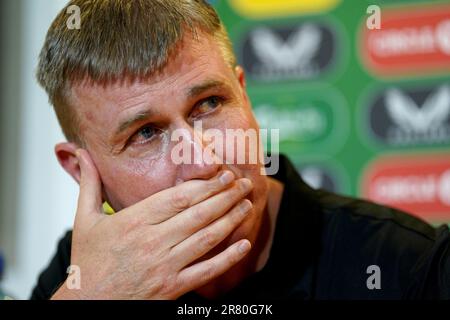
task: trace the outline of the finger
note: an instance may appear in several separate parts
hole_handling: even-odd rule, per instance
[[[213,279],[221,275],[239,262],[250,251],[251,245],[249,241],[245,239],[238,242],[232,245],[222,252],[212,258],[189,267],[181,271],[178,275],[178,279],[179,287],[182,288],[183,293],[194,290],[204,285]]]
[[[77,219],[92,219],[92,214],[95,213],[101,214],[102,200],[102,189],[99,175],[95,166],[88,152],[83,149],[78,149],[76,152],[80,168],[80,188],[78,202]]]
[[[160,224],[160,230],[162,235],[164,235],[164,242],[169,246],[173,246],[188,238],[193,234],[225,214],[240,200],[246,196],[251,190],[253,186],[250,179],[244,178],[236,181],[232,187],[211,197],[188,209],[166,221]]]
[[[171,249],[171,253],[169,253],[175,257],[176,262],[174,262],[180,270],[197,259],[203,256],[213,248],[217,246],[221,242],[235,230],[237,226],[241,224],[251,211],[252,207],[252,202],[245,198],[224,216],[180,243]]]
[[[218,173],[216,176],[208,180],[191,180],[180,184],[174,187],[163,190],[141,201],[133,206],[133,210],[127,210],[132,214],[138,214],[142,215],[143,220],[150,224],[158,224],[168,219],[194,205],[214,195],[223,190],[233,182],[235,177],[231,171],[227,170]]]

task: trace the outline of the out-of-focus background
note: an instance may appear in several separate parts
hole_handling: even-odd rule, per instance
[[[57,13],[66,3],[61,0],[0,0],[1,11],[1,86],[0,137],[1,141],[0,162],[0,248],[4,255],[5,271],[1,285],[4,291],[15,298],[27,299],[40,271],[48,262],[56,247],[57,240],[72,224],[76,207],[77,187],[59,166],[53,152],[54,144],[63,139],[55,116],[45,93],[37,84],[34,76],[38,57],[46,32]]]
[[[262,127],[280,129],[280,151],[289,155],[306,181],[313,186],[348,195],[362,197],[403,209],[433,224],[450,223],[450,1],[374,0],[211,0],[228,28],[240,63],[246,69],[249,93],[257,116]],[[28,298],[38,274],[49,261],[56,248],[57,241],[72,224],[76,205],[77,186],[59,166],[53,153],[53,146],[63,138],[44,91],[39,88],[34,77],[38,54],[51,21],[67,2],[62,0],[0,0],[1,40],[0,179],[0,250],[6,264],[0,287],[14,298]]]

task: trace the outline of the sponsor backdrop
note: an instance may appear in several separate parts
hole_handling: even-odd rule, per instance
[[[450,1],[433,1],[295,0],[217,0],[211,2],[219,12],[229,31],[240,63],[246,69],[248,89],[256,115],[262,128],[280,128],[280,151],[290,156],[305,180],[315,188],[322,188],[348,195],[362,197],[408,211],[433,224],[450,223]]]

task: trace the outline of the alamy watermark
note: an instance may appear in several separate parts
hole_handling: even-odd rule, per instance
[[[173,163],[177,165],[184,164],[219,164],[252,165],[261,164],[263,165],[260,171],[261,175],[273,175],[277,173],[279,168],[279,129],[258,129],[250,128],[245,130],[241,128],[220,130],[212,128],[203,131],[202,121],[194,121],[193,136],[189,130],[183,128],[174,130],[171,135],[171,142],[177,142],[171,151],[171,159]],[[270,140],[270,153],[264,156],[264,150],[268,150]]]
[[[68,276],[66,280],[66,285],[68,289],[73,290],[80,290],[81,288],[81,270],[79,266],[77,265],[70,265],[67,269],[66,274],[67,272]]]
[[[366,285],[369,290],[380,290],[381,288],[381,270],[379,266],[377,265],[371,265],[367,267],[366,272],[366,273],[371,275],[367,278]]]
[[[66,12],[69,16],[66,22],[66,25],[69,30],[79,30],[81,27],[81,12],[79,6],[75,5],[70,5],[72,6],[67,7]]]
[[[367,7],[366,13],[371,15],[367,18],[366,23],[366,27],[370,30],[377,29],[377,30],[381,29],[381,10],[379,6],[377,5],[371,5]]]

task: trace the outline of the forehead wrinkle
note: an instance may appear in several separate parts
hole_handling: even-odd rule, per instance
[[[139,87],[131,88],[118,88],[118,94],[119,96],[118,103],[122,110],[119,112],[121,113],[124,111],[137,106],[141,104],[146,100],[145,97],[149,92],[154,91],[150,86],[143,85],[145,86],[140,87],[141,84],[137,84]]]
[[[154,91],[158,90],[162,90],[175,87],[179,85],[182,86],[191,82],[198,78],[202,77],[210,64],[210,63],[206,61],[200,63],[193,69],[188,72],[188,73],[180,75],[181,74],[177,73],[171,75],[162,81],[155,84],[157,86],[153,88]]]
[[[172,88],[180,84],[185,84],[191,82],[197,78],[201,77],[204,73],[204,70],[208,68],[209,64],[208,62],[201,62],[195,69],[191,70],[188,74],[182,75],[176,73],[167,77],[161,81],[156,80],[161,77],[157,77],[156,79],[150,79],[149,83],[140,83],[145,87],[141,88],[132,89],[133,92],[119,100],[121,105],[122,103],[124,108],[121,112],[132,107],[137,105],[142,102],[138,101],[134,104],[133,100],[138,100],[142,97],[152,92],[156,95],[169,94],[163,90]],[[125,107],[125,105],[131,101],[133,104],[129,106]],[[120,88],[114,88],[118,90],[120,96]],[[138,91],[138,94],[134,94],[135,91]],[[173,94],[171,93],[168,95],[173,96]]]
[[[173,56],[168,62],[164,68],[152,76],[137,84],[145,85],[144,86],[141,93],[141,87],[133,88],[132,84],[128,87],[133,91],[138,91],[138,94],[132,94],[119,100],[121,104],[126,104],[134,100],[142,97],[151,92],[155,92],[155,95],[167,94],[173,97],[173,93],[166,92],[171,89],[176,90],[177,85],[184,85],[203,75],[209,68],[211,64],[210,57],[201,46],[202,41],[187,41],[193,53],[186,59],[186,57],[183,58],[179,55]],[[182,74],[185,67],[191,68],[194,64],[194,68],[188,71],[188,73]],[[118,94],[120,95],[120,85],[112,90],[114,91],[119,90]],[[121,112],[133,106],[127,107],[123,106],[124,108]],[[187,45],[186,40],[184,40],[183,46]],[[140,104],[138,102],[134,104],[133,105]]]

